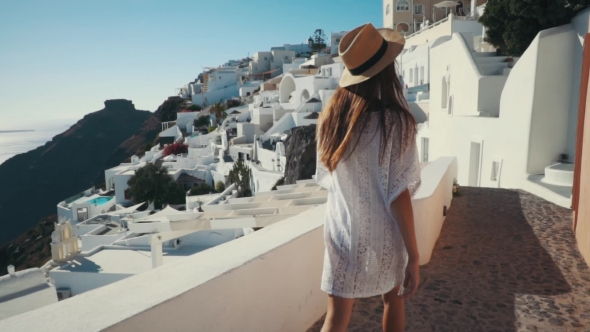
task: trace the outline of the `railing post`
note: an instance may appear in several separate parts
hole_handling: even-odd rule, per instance
[[[162,255],[163,255],[162,242],[160,241],[161,237],[159,235],[155,234],[156,235],[152,235],[150,243],[151,248],[152,268],[156,268],[162,266],[163,262]]]

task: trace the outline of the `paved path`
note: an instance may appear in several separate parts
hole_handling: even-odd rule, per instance
[[[590,331],[590,270],[578,250],[572,229],[572,214],[570,210],[552,204],[526,192],[500,189],[464,188],[460,189],[462,196],[455,198],[429,264],[421,268],[423,283],[417,295],[406,303],[407,321],[406,331]],[[356,300],[350,331],[381,331],[382,304],[379,297]],[[320,331],[322,318],[308,331]]]

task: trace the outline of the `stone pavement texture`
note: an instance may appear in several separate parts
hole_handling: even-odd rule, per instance
[[[461,196],[455,197],[429,263],[421,268],[422,285],[415,297],[406,302],[406,331],[590,331],[590,270],[578,250],[572,227],[572,212],[521,190],[515,190],[461,187]],[[381,331],[381,321],[383,309],[380,297],[356,299],[352,320],[348,331]],[[320,331],[323,321],[322,317],[308,332]]]

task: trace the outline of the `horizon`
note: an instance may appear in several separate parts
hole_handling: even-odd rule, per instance
[[[130,99],[137,109],[153,112],[178,88],[195,79],[202,71],[201,67],[218,66],[229,60],[245,58],[258,51],[269,51],[271,47],[304,42],[317,28],[324,29],[329,43],[330,32],[348,30],[368,22],[382,26],[381,0],[372,0],[361,3],[353,0],[335,1],[316,3],[311,0],[304,0],[294,3],[268,1],[250,2],[231,0],[224,3],[205,1],[193,2],[184,0],[173,7],[163,2],[142,2],[133,0],[90,2],[61,1],[48,3],[36,0],[0,3],[0,38],[3,42],[0,59],[0,130],[22,130],[49,123],[75,123],[86,114],[101,110],[108,99]]]

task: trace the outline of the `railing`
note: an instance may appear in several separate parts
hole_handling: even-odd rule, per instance
[[[450,16],[445,17],[445,18],[423,28],[422,29],[407,36],[406,35],[406,39],[408,39],[412,37],[427,31],[445,22],[449,21],[449,18]]]

